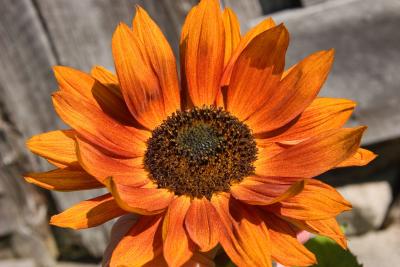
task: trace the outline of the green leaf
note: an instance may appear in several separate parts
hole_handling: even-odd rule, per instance
[[[305,244],[306,247],[315,254],[317,258],[318,264],[312,266],[315,267],[362,267],[362,265],[358,263],[357,258],[349,250],[345,250],[341,248],[338,244],[329,238],[320,236],[311,239],[307,242]]]

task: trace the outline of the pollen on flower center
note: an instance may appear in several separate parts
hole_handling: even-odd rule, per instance
[[[210,198],[214,192],[229,191],[230,185],[241,180],[254,172],[253,164],[257,156],[256,144],[248,127],[226,111],[219,108],[209,107],[202,107],[183,112],[179,111],[170,116],[152,132],[152,136],[147,142],[147,150],[145,155],[144,164],[150,174],[150,178],[161,188],[166,188],[172,190],[178,195],[188,195],[194,197],[205,197]]]

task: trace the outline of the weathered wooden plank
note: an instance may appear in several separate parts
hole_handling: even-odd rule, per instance
[[[147,10],[163,31],[175,51],[177,51],[180,32],[180,28],[183,22],[187,12],[195,1],[186,0],[182,1],[156,1],[134,0],[123,0],[119,1],[99,0],[76,1],[60,0],[56,1],[48,0],[38,0],[38,5],[58,55],[60,64],[75,67],[87,71],[95,64],[99,64],[111,69],[113,68],[113,63],[111,53],[111,42],[112,34],[119,22],[124,22],[130,25],[135,12],[135,5],[140,5]]]
[[[270,13],[285,9],[291,8],[300,7],[304,4],[304,0],[259,0],[260,3],[264,14],[270,14]]]
[[[51,104],[48,95],[52,89],[50,85],[52,80],[50,66],[56,62],[49,44],[31,1],[27,0],[16,1],[6,0],[0,2],[1,17],[0,24],[0,49],[1,53],[0,62],[0,192],[1,209],[0,207],[1,229],[0,236],[9,236],[8,241],[14,256],[34,258],[40,266],[54,266],[54,258],[57,252],[53,238],[49,230],[48,224],[46,199],[41,193],[22,179],[22,173],[30,170],[42,168],[43,164],[27,152],[24,146],[24,142],[27,137],[55,126],[58,122],[55,115],[49,111]]]
[[[227,7],[229,7],[233,9],[237,15],[243,30],[243,25],[247,23],[251,20],[257,17],[262,15],[262,8],[260,4],[259,0],[249,0],[245,1],[235,0],[222,0],[223,5]]]
[[[87,71],[95,64],[99,64],[111,69],[114,67],[111,55],[111,40],[113,32],[120,21],[130,24],[135,12],[135,5],[140,5],[147,10],[152,17],[158,24],[166,36],[177,55],[181,27],[188,11],[198,1],[194,0],[165,0],[161,1],[151,0],[122,0],[118,1],[100,0],[73,1],[63,0],[54,1],[50,0],[37,0],[40,12],[42,15],[59,59],[59,64],[75,67]],[[234,0],[225,0],[224,3],[234,9],[238,14],[239,19],[244,22],[259,16],[262,14],[261,7],[257,0],[242,1]]]

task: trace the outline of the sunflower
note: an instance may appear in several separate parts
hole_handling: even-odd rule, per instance
[[[126,214],[138,214],[137,220],[114,247],[109,266],[158,266],[162,264],[180,267],[201,253],[210,251],[220,245],[237,266],[271,266],[273,260],[288,266],[307,266],[316,262],[315,256],[296,240],[296,234],[302,230],[330,237],[346,249],[346,241],[335,219],[339,213],[351,209],[351,205],[333,187],[312,178],[333,168],[365,165],[375,157],[373,153],[358,146],[365,127],[342,128],[356,105],[347,99],[317,98],[318,93],[327,76],[333,62],[333,50],[316,52],[285,71],[285,55],[290,35],[283,24],[275,25],[272,19],[266,19],[242,36],[236,15],[228,8],[221,12],[218,0],[203,0],[188,13],[183,27],[180,42],[180,83],[174,55],[166,39],[156,24],[142,8],[137,8],[132,27],[120,23],[112,37],[112,51],[115,63],[116,75],[97,65],[89,74],[68,67],[58,66],[53,69],[60,88],[52,96],[56,112],[71,129],[54,131],[32,137],[27,143],[30,150],[47,160],[57,168],[48,172],[26,174],[26,180],[43,188],[61,191],[106,188],[109,193],[80,203],[51,218],[51,224],[76,229],[93,227]]]

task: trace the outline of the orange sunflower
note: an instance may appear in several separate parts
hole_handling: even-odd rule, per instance
[[[78,229],[93,227],[125,214],[138,214],[138,219],[117,243],[108,262],[110,266],[161,266],[183,266],[201,252],[208,252],[219,244],[237,266],[271,266],[272,259],[284,265],[307,266],[315,263],[315,256],[296,240],[296,234],[302,230],[330,237],[345,248],[346,241],[335,219],[336,215],[352,207],[333,187],[312,178],[333,168],[365,165],[375,157],[374,153],[358,147],[365,127],[342,128],[356,104],[346,99],[316,98],[333,62],[333,50],[316,52],[285,71],[285,53],[290,39],[284,24],[276,25],[272,19],[265,20],[241,37],[236,16],[229,8],[221,12],[218,0],[203,0],[191,10],[183,26],[180,44],[181,78],[179,82],[174,54],[159,28],[143,9],[137,8],[132,28],[122,23],[117,28],[111,41],[117,76],[101,67],[94,67],[89,74],[70,68],[58,66],[54,68],[60,90],[52,95],[56,113],[73,129],[53,131],[35,136],[26,143],[31,151],[45,158],[57,168],[48,172],[27,174],[25,180],[47,189],[63,191],[99,188],[105,187],[110,193],[84,201],[51,218],[51,224]]]

